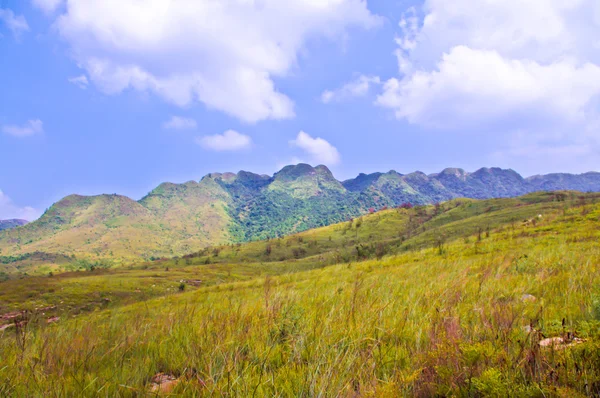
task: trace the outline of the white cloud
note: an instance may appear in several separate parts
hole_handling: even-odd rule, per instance
[[[88,78],[84,75],[68,78],[68,81],[73,84],[77,85],[78,87],[82,89],[86,89],[88,87],[89,83]]]
[[[237,151],[250,148],[252,144],[252,140],[249,136],[241,134],[233,130],[229,130],[221,134],[199,137],[195,141],[205,149],[221,152],[222,151]]]
[[[364,96],[368,94],[372,86],[381,84],[380,78],[376,76],[369,76],[361,75],[355,80],[346,84],[337,90],[327,90],[322,93],[321,97],[321,101],[326,104],[336,101],[341,101],[353,98]]]
[[[171,119],[163,124],[163,128],[168,129],[180,130],[191,129],[197,129],[197,122],[193,119],[189,118],[185,118],[177,116],[172,116]]]
[[[41,214],[41,212],[31,207],[20,207],[14,204],[12,200],[5,194],[0,189],[0,220],[11,219],[23,219],[28,221],[32,221],[38,218]]]
[[[301,130],[295,140],[290,141],[290,145],[297,147],[303,150],[308,154],[309,154],[314,162],[330,165],[335,165],[340,163],[341,158],[337,148],[332,145],[327,141],[319,137],[315,138]]]
[[[595,0],[504,0],[481,0],[474,8],[472,0],[426,0],[422,10],[410,9],[400,21],[401,34],[396,40],[398,47],[396,52],[400,76],[387,80],[376,103],[394,111],[397,118],[428,128],[455,131],[528,134],[534,141],[527,145],[528,150],[538,148],[545,153],[556,151],[575,154],[583,146],[592,144],[598,134],[591,126],[597,124],[600,99],[600,53],[597,46],[600,41],[600,3]]]
[[[32,0],[32,4],[36,7],[49,14],[54,12],[60,6],[64,3],[64,0]]]
[[[0,19],[4,24],[11,32],[16,39],[19,39],[21,35],[25,32],[29,31],[29,26],[26,20],[23,15],[16,16],[12,10],[0,8]]]
[[[6,125],[2,127],[2,131],[7,134],[17,137],[26,137],[34,135],[43,133],[43,122],[38,119],[30,120],[25,124],[21,126],[13,125]]]
[[[367,10],[366,0],[221,0],[173,0],[168,2],[161,0],[112,0],[100,1],[68,0],[66,10],[57,20],[55,25],[59,33],[71,46],[76,62],[86,70],[91,81],[102,91],[108,94],[115,94],[127,89],[151,91],[180,106],[185,106],[199,100],[209,108],[219,110],[247,122],[255,122],[266,119],[283,119],[295,116],[293,100],[277,90],[273,78],[285,77],[296,64],[298,55],[309,39],[316,37],[336,38],[342,36],[350,26],[371,27],[380,21]]]
[[[440,129],[474,127],[479,127],[486,124],[518,119],[523,123],[540,125],[558,122],[580,122],[585,120],[587,107],[600,92],[600,66],[589,63],[579,65],[575,62],[567,61],[545,65],[529,60],[513,60],[504,58],[495,51],[476,50],[463,46],[457,46],[443,56],[436,70],[431,72],[418,71],[405,79],[391,79],[385,83],[384,92],[378,99],[379,104],[394,109],[397,117],[406,119],[412,123]]]
[[[416,39],[419,32],[419,19],[418,21],[417,11],[415,7],[411,7],[403,14],[399,24],[399,26],[402,32],[402,36],[397,38],[396,42],[401,50],[406,51],[410,51],[416,49]]]

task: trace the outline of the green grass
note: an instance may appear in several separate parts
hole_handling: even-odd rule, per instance
[[[92,312],[65,316],[55,324],[33,321],[21,329],[8,329],[0,338],[0,396],[144,396],[154,375],[162,371],[180,379],[173,393],[188,396],[492,396],[598,396],[600,390],[600,206],[590,194],[584,206],[580,201],[552,202],[550,196],[539,195],[509,201],[449,202],[445,207],[386,211],[363,217],[360,228],[345,223],[282,239],[278,248],[274,241],[222,248],[211,265],[185,264],[185,259],[162,261],[126,268],[8,281],[1,284],[2,302],[43,305],[41,292],[23,300],[24,291],[52,285],[65,302],[70,296],[75,306],[84,301],[86,293],[143,290],[144,298],[130,294]],[[376,253],[369,253],[370,259],[331,265],[325,258],[368,239],[389,243],[390,254],[378,259]],[[538,347],[539,339],[574,334],[585,342],[562,350]],[[295,247],[306,247],[305,258],[256,262],[275,253],[287,255]],[[201,278],[206,284],[179,293],[178,280]],[[154,297],[148,286],[155,285],[163,292]],[[269,255],[264,251],[269,243],[273,248]],[[189,261],[204,261],[202,254]]]
[[[525,220],[537,219],[538,214],[551,218],[553,214],[561,214],[564,208],[580,205],[580,194],[568,193],[564,199],[557,200],[557,193],[535,193],[518,198],[481,200],[457,199],[443,203],[438,206],[422,206],[409,209],[391,209],[381,211],[344,222],[284,237],[241,244],[234,244],[210,247],[198,252],[180,258],[166,259],[159,262],[165,266],[197,265],[206,263],[283,262],[307,259],[314,262],[319,261],[329,264],[361,260],[365,258],[357,253],[357,246],[370,246],[365,252],[369,257],[374,257],[378,245],[382,245],[384,254],[391,254],[422,247],[432,246],[443,237],[444,242],[469,236],[478,233],[480,229],[484,235],[488,230],[501,226],[520,227]],[[586,203],[590,204],[600,200],[600,194],[584,194]]]
[[[340,263],[350,263],[426,247],[435,247],[440,253],[449,242],[459,239],[476,241],[493,229],[508,228],[514,233],[521,230],[524,220],[546,223],[564,213],[565,207],[582,206],[581,200],[575,196],[573,200],[555,201],[555,194],[540,193],[513,199],[498,199],[479,201],[463,199],[450,201],[437,206],[385,210],[350,221],[278,239],[208,248],[188,256],[109,268],[105,264],[74,260],[57,268],[45,266],[42,260],[52,256],[43,253],[17,258],[18,262],[8,261],[5,267],[19,268],[23,262],[26,269],[36,269],[41,276],[27,278],[13,273],[3,274],[3,279],[14,279],[9,283],[0,284],[0,313],[18,310],[52,307],[56,307],[55,314],[69,314],[91,309],[117,306],[169,294],[184,280],[197,281],[190,288],[305,271],[322,268]],[[589,206],[599,198],[597,194],[587,194],[585,199]],[[55,262],[73,260],[69,258],[57,257]],[[42,265],[33,268],[36,261],[42,261]],[[78,272],[59,273],[60,269]],[[538,214],[543,214],[543,219],[538,220]]]

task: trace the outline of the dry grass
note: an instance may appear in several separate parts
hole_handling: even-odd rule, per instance
[[[477,234],[444,242],[443,251],[436,247],[414,250],[377,260],[340,264],[320,269],[223,283],[116,308],[102,310],[49,325],[31,324],[6,331],[0,339],[0,396],[141,396],[152,388],[153,378],[160,372],[178,380],[171,393],[189,396],[571,396],[597,396],[600,392],[600,252],[598,224],[600,205],[585,205],[545,214],[535,225],[499,225],[479,240]],[[585,342],[561,350],[539,347],[539,340],[549,337],[578,338]]]

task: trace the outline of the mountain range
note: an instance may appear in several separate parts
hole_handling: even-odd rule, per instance
[[[182,255],[208,246],[272,238],[346,220],[376,210],[408,203],[415,205],[435,203],[461,197],[478,199],[512,197],[536,191],[574,190],[600,192],[600,173],[541,175],[525,178],[511,169],[483,168],[472,173],[456,168],[449,168],[434,174],[415,172],[404,175],[392,170],[386,173],[361,174],[353,179],[339,182],[325,165],[314,167],[307,164],[289,165],[271,176],[242,171],[236,173],[211,173],[201,179],[180,184],[162,183],[139,201],[120,195],[68,196],[53,205],[35,222],[0,232],[0,258],[18,259],[32,253],[41,253],[125,262],[134,259]]]
[[[8,229],[16,228],[17,227],[22,226],[28,223],[28,221],[20,219],[11,219],[7,220],[0,220],[0,231]]]

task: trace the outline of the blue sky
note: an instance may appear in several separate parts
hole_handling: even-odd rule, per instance
[[[525,175],[553,172],[583,172],[599,169],[598,116],[600,92],[600,5],[594,0],[559,1],[555,0],[483,0],[476,9],[469,0],[386,1],[382,0],[197,0],[148,0],[142,8],[139,1],[35,0],[0,0],[0,218],[35,218],[52,203],[69,194],[119,193],[138,199],[161,182],[197,180],[209,172],[246,170],[271,174],[288,163],[327,163],[339,180],[354,177],[357,173],[390,170],[435,172],[447,167],[462,167],[469,171],[485,166],[511,167]]]

